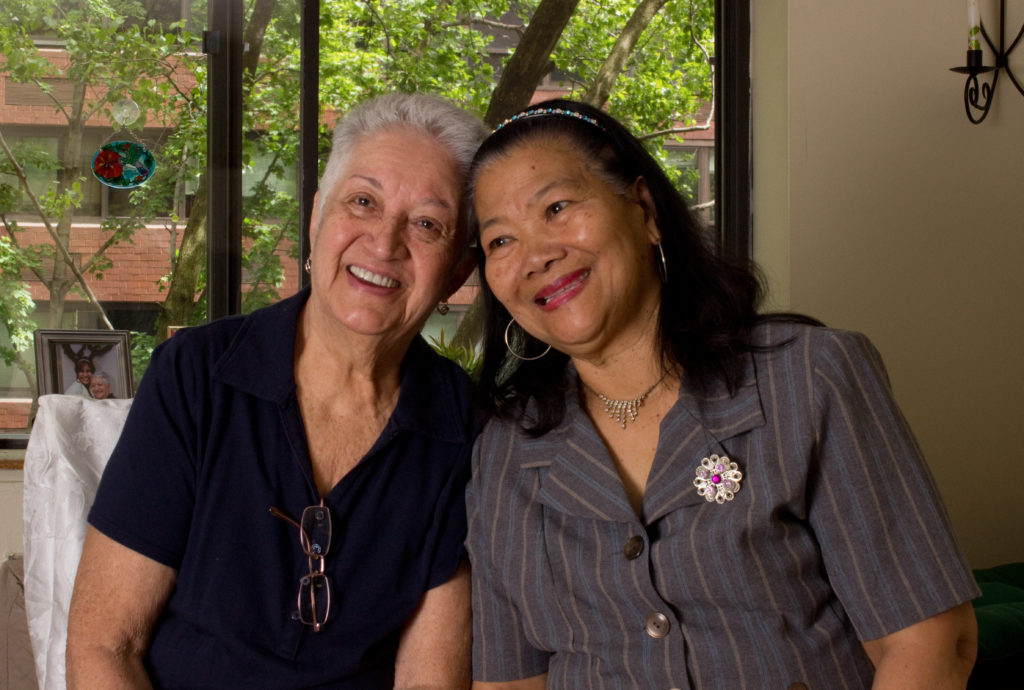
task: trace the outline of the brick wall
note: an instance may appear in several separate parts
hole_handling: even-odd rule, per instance
[[[11,399],[0,399],[0,429],[11,430],[22,430],[27,428],[31,402],[29,399]]]
[[[89,285],[101,302],[144,302],[161,303],[166,293],[160,290],[160,279],[171,271],[171,236],[166,226],[152,225],[135,231],[132,243],[124,242],[106,249],[105,255],[114,263],[104,274],[102,279],[90,278]],[[81,266],[109,236],[97,223],[81,223],[73,227],[69,250]],[[48,231],[40,223],[20,223],[23,231],[17,235],[19,243],[24,246],[31,244],[52,244]],[[282,295],[294,294],[298,287],[299,266],[287,256],[288,246],[283,246],[279,251],[285,271],[285,283],[280,290]],[[26,273],[31,289],[32,298],[38,302],[49,300],[49,294],[45,285]],[[180,246],[181,234],[184,228],[183,224],[178,227],[176,246]],[[71,294],[68,298],[69,303],[81,302],[79,295]]]

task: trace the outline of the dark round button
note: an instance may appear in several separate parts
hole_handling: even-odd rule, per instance
[[[635,560],[643,553],[645,546],[643,538],[639,536],[634,536],[626,541],[624,548],[624,555],[629,560]]]
[[[663,614],[659,612],[654,612],[647,615],[645,622],[645,628],[647,633],[654,638],[663,638],[669,633],[670,623],[667,617]]]

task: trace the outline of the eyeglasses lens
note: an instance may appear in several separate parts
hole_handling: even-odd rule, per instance
[[[305,508],[302,514],[300,537],[302,541],[302,545],[307,554],[314,558],[319,558],[326,554],[330,546],[332,529],[331,524],[330,512],[325,506],[318,505]]]
[[[297,604],[301,621],[305,624],[313,626],[315,631],[319,631],[320,627],[326,622],[330,608],[330,589],[326,574],[317,572],[301,577]]]

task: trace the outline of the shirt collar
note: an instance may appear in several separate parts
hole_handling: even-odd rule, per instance
[[[741,380],[734,392],[730,392],[725,382],[718,379],[705,393],[695,393],[682,386],[677,404],[681,405],[700,422],[712,437],[721,442],[750,430],[765,425],[765,420],[757,378],[754,358],[751,353],[742,354],[744,368]]]
[[[301,312],[311,293],[308,287],[291,297],[242,317],[242,324],[228,348],[215,365],[213,375],[216,380],[254,396],[281,404],[288,402],[295,394],[296,385],[294,375],[295,337]],[[458,366],[434,352],[420,336],[413,340],[401,366],[399,398],[388,425],[444,441],[463,442],[471,441],[473,424],[470,416],[469,379]]]
[[[213,371],[214,379],[251,395],[281,403],[295,391],[294,369],[295,341],[299,317],[310,293],[308,287],[291,297],[242,317],[228,317],[242,319],[242,323],[228,347],[215,365]]]

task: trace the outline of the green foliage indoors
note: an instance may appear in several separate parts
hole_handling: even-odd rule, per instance
[[[439,354],[456,363],[472,377],[475,378],[482,360],[482,356],[474,346],[464,346],[455,344],[446,338],[442,329],[438,337],[429,337],[428,342]]]
[[[108,242],[96,256],[81,259],[87,281],[109,279],[119,269],[102,255],[107,246],[130,242],[143,223],[161,223],[167,230],[167,274],[163,282],[169,292],[184,259],[174,250],[184,232],[206,233],[169,210],[204,186],[206,150],[206,60],[199,50],[198,31],[205,23],[205,2],[192,2],[192,18],[171,25],[152,12],[163,3],[117,0],[0,0],[0,77],[49,89],[53,79],[67,79],[84,86],[74,103],[53,102],[69,124],[60,158],[25,146],[15,156],[33,179],[53,179],[47,188],[26,190],[7,159],[0,157],[0,214],[6,219],[33,193],[45,213],[70,243],[92,152],[72,149],[90,115],[107,119],[115,131],[110,106],[121,98],[132,97],[146,114],[130,133],[141,137],[141,126],[162,128],[156,141],[147,141],[159,161],[155,178],[130,196],[130,214],[102,221]],[[333,122],[355,104],[381,92],[418,90],[438,93],[482,116],[510,52],[491,48],[494,34],[519,35],[542,0],[322,0],[320,4],[320,121],[321,163],[326,159]],[[299,0],[246,0],[246,29],[253,28],[260,7],[273,9],[260,41],[251,43],[260,59],[248,62],[244,78],[243,311],[250,311],[278,299],[285,273],[282,261],[297,262],[299,223],[296,195],[299,95]],[[612,89],[607,108],[639,134],[669,129],[711,98],[711,72],[702,47],[713,54],[713,1],[669,0],[644,30]],[[638,2],[623,0],[582,0],[550,57],[555,86],[573,97],[583,97]],[[16,226],[7,224],[3,281],[0,285],[0,314],[13,348],[24,355],[32,345],[22,337],[32,308],[23,279],[26,266],[53,266],[53,272],[40,276],[59,300],[76,282],[57,259],[40,263],[43,247],[18,247]],[[197,323],[204,317],[202,272],[186,292],[193,296],[187,315],[167,316],[177,325]],[[39,37],[66,49],[68,64],[58,65],[38,49]],[[137,336],[138,372],[143,372],[152,340]],[[647,142],[658,156],[667,137],[657,137]],[[191,213],[206,213],[199,201]]]

